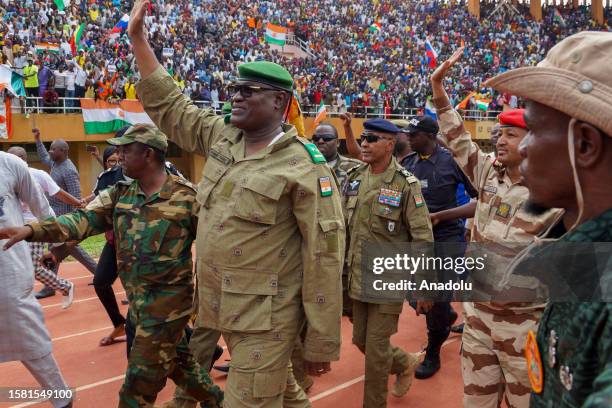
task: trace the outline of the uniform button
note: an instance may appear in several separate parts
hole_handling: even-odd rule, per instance
[[[282,334],[279,332],[274,332],[273,335],[273,339],[276,340],[282,340]]]
[[[299,191],[298,189],[298,193],[297,191],[299,197],[303,197],[307,194],[306,193],[304,190],[300,189]]]
[[[235,323],[236,323],[240,321],[240,315],[236,314],[232,317],[232,322]]]
[[[252,217],[253,221],[258,222],[262,221],[261,220],[260,216],[256,214],[255,213]]]
[[[585,81],[580,82],[579,87],[580,92],[585,94],[590,93],[593,89],[593,84],[592,82],[588,80],[583,80]]]
[[[218,229],[219,231],[223,231],[224,229],[224,224],[222,223],[218,225]]]
[[[233,255],[236,256],[241,256],[242,254],[242,249],[240,248],[235,248],[233,251]]]
[[[282,249],[281,250],[279,255],[282,259],[283,258],[287,256],[287,252],[284,248]]]
[[[223,282],[224,286],[228,286],[227,287],[231,286],[231,278],[227,277],[224,277]]]
[[[278,284],[278,283],[277,279],[273,278],[270,282],[270,286],[273,288],[277,288]]]
[[[258,350],[254,350],[251,354],[252,359],[256,361],[257,361],[261,360],[262,356],[262,352]]]
[[[217,301],[213,301],[212,303],[211,301],[211,307],[213,311],[218,312],[219,310],[219,303]]]
[[[325,296],[321,294],[319,294],[318,296],[317,294],[316,301],[317,303],[321,304],[325,303]]]
[[[293,159],[291,160],[287,163],[291,166],[296,166],[297,164],[298,163],[296,159]]]

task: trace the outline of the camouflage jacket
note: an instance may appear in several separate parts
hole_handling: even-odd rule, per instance
[[[339,154],[337,154],[334,160],[334,165],[331,167],[335,174],[338,181],[340,187],[340,191],[343,191],[345,183],[348,177],[348,171],[353,168],[363,164],[361,161],[343,156]]]
[[[532,393],[531,408],[558,408],[602,408],[612,406],[612,303],[592,302],[570,303],[550,303],[545,310],[538,330],[537,341],[543,372],[543,388],[540,394]],[[600,216],[581,225],[561,238],[564,242],[612,242],[612,209]],[[609,286],[612,279],[612,266],[608,263],[602,279],[603,284]],[[583,270],[576,270],[574,274],[582,274]]]
[[[349,296],[354,299],[364,300],[363,288],[364,274],[372,272],[362,270],[362,247],[365,242],[387,243],[392,242],[433,242],[433,234],[429,213],[422,196],[419,182],[393,158],[387,169],[377,178],[379,182],[371,182],[370,166],[365,164],[349,170],[343,197],[346,215],[346,222],[350,239],[346,259],[349,270]]]
[[[453,108],[439,110],[439,121],[441,132],[456,160],[478,193],[477,207],[471,231],[472,241],[485,244],[493,251],[498,251],[508,262],[529,244],[533,241],[534,237],[546,231],[561,216],[561,210],[552,209],[538,216],[525,212],[524,205],[529,195],[527,187],[520,183],[513,183],[503,166],[483,152],[479,148],[463,125],[463,119]],[[476,304],[477,308],[493,313],[510,308],[520,311],[528,312],[534,309],[541,311],[545,305],[528,305],[516,301],[516,305],[508,304],[501,306],[490,304]],[[491,272],[491,281],[502,280],[505,262],[499,261],[500,269]],[[532,282],[511,282],[513,287],[532,286]]]
[[[81,239],[113,229],[117,254],[118,274],[125,289],[130,303],[130,309],[136,323],[142,326],[149,326],[173,320],[191,314],[193,301],[193,271],[191,247],[196,233],[198,207],[195,187],[188,181],[170,174],[160,191],[147,198],[136,181],[119,183],[103,191],[84,209],[39,223],[31,224],[34,232],[31,240],[42,242],[62,242]]]
[[[345,241],[345,233],[340,196],[331,170],[315,145],[298,138],[295,127],[284,125],[282,136],[272,144],[249,156],[245,156],[245,142],[242,131],[215,114],[213,110],[201,110],[182,94],[170,76],[161,67],[137,85],[137,90],[146,112],[169,139],[187,151],[207,157],[198,191],[197,199],[201,206],[199,217],[197,247],[198,307],[198,324],[221,331],[236,333],[263,333],[278,340],[294,339],[306,319],[305,358],[311,361],[330,361],[339,359],[341,306],[342,299],[341,278]]]

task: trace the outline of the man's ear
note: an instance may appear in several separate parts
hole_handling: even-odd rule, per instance
[[[604,149],[605,142],[603,138],[608,138],[599,129],[590,124],[585,122],[577,121],[574,125],[574,143],[576,163],[578,167],[589,168],[597,164],[605,154]]]

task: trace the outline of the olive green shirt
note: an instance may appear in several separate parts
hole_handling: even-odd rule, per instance
[[[160,66],[154,73],[137,85],[137,92],[147,113],[156,125],[175,143],[185,150],[206,157],[207,161],[198,188],[197,200],[201,205],[196,243],[199,308],[198,324],[224,332],[265,333],[275,340],[293,339],[306,321],[305,358],[311,361],[328,361],[339,359],[341,308],[341,271],[343,262],[345,235],[340,196],[329,167],[319,160],[323,156],[317,150],[311,155],[306,148],[307,142],[298,138],[294,126],[283,126],[284,134],[275,143],[245,158],[245,141],[241,130],[230,124],[211,110],[199,110],[180,90],[169,75]]]

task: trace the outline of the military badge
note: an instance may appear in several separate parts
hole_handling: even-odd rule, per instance
[[[422,194],[418,193],[419,194],[414,194],[414,198],[415,206],[418,208],[424,205],[425,203]]]
[[[420,184],[422,189],[427,189],[428,187],[428,180],[426,179],[421,179],[423,180],[419,180]]]
[[[509,204],[505,203],[501,202],[503,203],[500,203],[495,214],[503,218],[507,218],[509,215],[512,207]]]
[[[528,375],[533,392],[538,394],[542,392],[543,386],[543,370],[541,358],[537,343],[535,334],[532,330],[528,332],[525,353],[527,363]]]
[[[497,192],[497,187],[489,185],[485,185],[483,188],[484,191],[487,192],[494,194]]]
[[[355,180],[345,184],[345,196],[357,196],[358,194],[359,189],[361,181],[362,180]]]
[[[549,335],[548,342],[548,364],[550,368],[554,368],[556,364],[556,346],[558,341],[558,337],[555,331],[556,330],[551,330]]]
[[[332,186],[330,177],[321,177],[320,179],[319,177],[320,192],[322,197],[332,196]]]
[[[401,202],[402,192],[394,190],[389,189],[381,188],[378,198],[379,203],[388,205],[394,207],[399,207]]]
[[[395,228],[395,222],[393,221],[388,221],[387,228],[389,232],[394,232]]]
[[[573,375],[570,370],[571,369],[567,366],[561,366],[559,373],[560,380],[564,388],[568,391],[572,390],[573,382]]]

